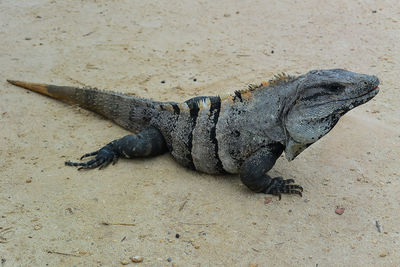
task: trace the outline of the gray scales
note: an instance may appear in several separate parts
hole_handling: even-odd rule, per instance
[[[269,81],[258,85],[252,85],[245,89],[225,97],[213,96],[196,97],[181,103],[171,102],[160,102],[125,94],[89,88],[82,88],[31,83],[8,80],[12,84],[64,101],[76,104],[102,115],[128,130],[135,133],[113,141],[97,151],[83,155],[81,159],[92,156],[95,158],[85,162],[75,162],[67,161],[65,165],[76,166],[82,169],[102,168],[120,158],[146,157],[159,155],[168,151],[180,164],[191,169],[211,174],[229,173],[239,174],[243,183],[253,191],[277,195],[280,199],[282,193],[302,195],[303,188],[290,179],[279,177],[272,178],[267,173],[273,166],[280,155],[285,151],[286,158],[290,161],[297,157],[302,151],[328,133],[345,113],[354,108],[371,100],[378,92],[379,81],[377,77],[348,71],[340,69],[314,70],[300,76],[278,75]]]

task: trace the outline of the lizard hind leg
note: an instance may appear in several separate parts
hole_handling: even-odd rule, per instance
[[[118,158],[146,157],[160,155],[167,151],[166,143],[161,133],[155,127],[149,127],[144,129],[136,135],[128,135],[111,142],[99,150],[89,153],[84,154],[81,158],[81,160],[87,157],[96,156],[92,159],[85,162],[75,162],[67,161],[64,163],[68,166],[79,166],[78,170],[85,169],[91,169],[99,167],[100,170],[111,163],[115,164]]]

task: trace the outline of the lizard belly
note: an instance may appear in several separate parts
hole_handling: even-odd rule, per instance
[[[239,173],[242,162],[239,160],[232,157],[231,151],[228,149],[229,145],[224,143],[223,140],[221,140],[221,149],[219,149],[219,156],[221,160],[223,168],[226,172],[230,173],[235,174]],[[225,137],[221,136],[221,139]]]

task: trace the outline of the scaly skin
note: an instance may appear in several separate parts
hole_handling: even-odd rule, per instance
[[[367,102],[378,93],[378,77],[355,73],[340,69],[316,70],[300,76],[279,75],[268,82],[240,91],[236,91],[233,95],[224,97],[214,96],[195,97],[182,103],[170,102],[158,102],[119,93],[88,88],[80,88],[29,83],[7,80],[13,84],[64,101],[80,105],[112,120],[123,127],[139,134],[126,136],[111,142],[96,152],[86,154],[82,157],[95,156],[92,160],[78,163],[67,161],[66,165],[79,166],[79,169],[102,168],[121,157],[126,158],[154,156],[169,151],[178,162],[189,168],[207,173],[238,173],[246,186],[253,191],[272,194],[280,197],[282,193],[302,195],[302,187],[293,183],[292,179],[284,179],[280,177],[272,178],[267,174],[283,151],[290,162],[306,148],[327,134],[347,111]]]

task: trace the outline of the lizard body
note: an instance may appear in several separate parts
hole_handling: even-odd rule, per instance
[[[181,103],[173,102],[160,102],[125,94],[89,88],[81,88],[30,83],[8,80],[12,84],[64,101],[77,104],[102,115],[130,131],[136,133],[113,141],[97,151],[86,154],[82,157],[95,156],[92,160],[78,163],[67,161],[66,165],[78,166],[82,169],[86,169],[105,166],[121,157],[127,158],[153,156],[169,151],[174,158],[185,167],[211,174],[224,173],[239,174],[243,183],[253,191],[280,195],[284,193],[301,195],[302,187],[294,184],[292,179],[271,178],[267,173],[273,166],[278,157],[284,152],[286,157],[290,162],[306,148],[318,140],[333,128],[341,116],[350,110],[372,99],[378,92],[378,77],[355,73],[340,69],[331,70],[315,70],[299,76],[278,75],[268,82],[239,91],[229,96],[205,96],[193,98]]]

